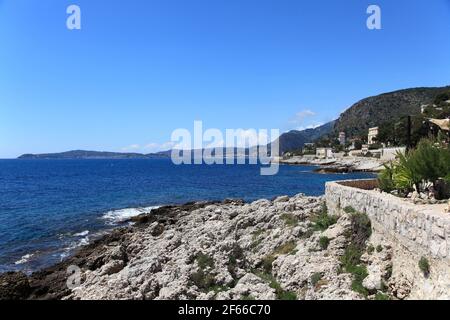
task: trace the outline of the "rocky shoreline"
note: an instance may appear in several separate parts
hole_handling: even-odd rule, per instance
[[[385,247],[383,251],[367,252],[370,227],[354,220],[355,215],[344,215],[338,218],[328,216],[323,197],[308,197],[301,194],[292,197],[283,196],[272,200],[259,200],[252,203],[245,203],[239,200],[226,200],[222,202],[201,202],[158,208],[147,214],[134,218],[135,225],[116,230],[78,251],[75,255],[56,265],[28,276],[17,272],[0,275],[0,299],[131,299],[135,300],[208,299],[306,299],[310,300],[331,299],[373,299],[383,293],[382,283],[389,281],[389,246]],[[369,263],[376,273],[360,279],[351,271],[346,257],[356,247],[362,263]],[[74,266],[80,271],[80,283],[69,289],[67,284]]]
[[[313,171],[319,173],[343,173],[366,172],[371,172],[375,173],[379,172],[384,168],[383,164],[384,162],[380,160],[375,158],[353,157],[346,157],[338,159],[313,159],[301,157],[292,157],[292,158],[280,160],[280,164],[291,165],[308,165],[317,166],[319,167]]]

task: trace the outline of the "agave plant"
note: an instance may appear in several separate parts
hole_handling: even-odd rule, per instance
[[[380,189],[386,192],[390,192],[396,189],[395,188],[395,187],[393,179],[393,175],[395,168],[394,164],[392,163],[387,163],[389,164],[384,164],[384,168],[380,173],[378,177],[378,181]]]
[[[388,193],[394,189],[405,192],[411,191],[413,188],[419,192],[425,189],[434,190],[436,195],[448,197],[450,180],[450,150],[431,140],[425,139],[418,144],[416,149],[411,151],[406,154],[400,153],[397,154],[397,161],[389,165],[385,165],[385,169],[379,175],[380,188]],[[443,187],[443,183],[448,185]],[[440,194],[444,191],[445,195]]]
[[[409,191],[414,188],[418,191],[420,190],[420,182],[422,181],[421,177],[415,169],[414,164],[412,160],[412,153],[405,154],[401,153],[397,153],[397,162],[394,169],[393,176],[393,180],[395,188],[399,190],[405,191]]]

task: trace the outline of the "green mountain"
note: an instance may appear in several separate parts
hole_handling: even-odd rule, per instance
[[[436,97],[440,94],[450,91],[450,86],[447,87],[415,88],[386,93],[364,99],[356,103],[347,110],[337,119],[333,129],[332,134],[337,136],[338,132],[344,131],[348,137],[361,136],[366,136],[369,128],[379,126],[387,122],[396,121],[405,116],[410,115],[418,115],[421,111],[421,106],[432,103]]]
[[[280,154],[283,154],[284,152],[297,150],[302,149],[305,143],[310,143],[325,135],[331,133],[334,128],[335,122],[334,120],[316,128],[303,130],[293,130],[285,133],[281,135],[278,139],[279,146],[280,150]]]
[[[356,103],[343,113],[335,120],[316,128],[304,130],[292,130],[281,135],[278,139],[281,154],[288,151],[292,151],[302,149],[305,143],[313,142],[321,137],[328,136],[332,138],[337,138],[339,132],[344,131],[348,137],[353,137],[358,136],[365,137],[370,127],[380,126],[385,123],[399,120],[406,115],[418,115],[421,111],[421,106],[427,104],[431,104],[438,95],[450,92],[450,86],[447,87],[413,88],[382,94],[364,99]],[[127,153],[104,152],[75,150],[61,153],[45,154],[40,154],[36,155],[30,154],[23,155],[18,158],[25,159],[75,159],[98,158],[140,158],[163,157],[170,157],[171,150],[153,154]],[[249,150],[245,150],[238,153],[246,154]]]

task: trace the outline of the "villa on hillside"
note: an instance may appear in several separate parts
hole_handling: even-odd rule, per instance
[[[346,136],[345,132],[340,132],[339,135],[339,140],[338,138],[340,145],[345,145],[346,143]]]
[[[376,139],[378,135],[379,131],[379,127],[372,127],[374,128],[369,128],[368,137],[368,145],[372,145],[372,144],[376,143]]]
[[[316,157],[320,159],[324,159],[333,158],[333,153],[332,148],[317,148],[316,151]]]

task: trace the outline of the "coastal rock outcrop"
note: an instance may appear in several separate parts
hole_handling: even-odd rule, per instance
[[[272,200],[259,200],[252,203],[245,203],[239,200],[226,200],[222,202],[202,202],[158,208],[147,214],[132,219],[133,225],[115,230],[110,234],[83,248],[71,258],[49,269],[33,274],[27,279],[30,287],[11,291],[24,293],[11,298],[48,299],[154,299],[159,300],[180,299],[362,299],[366,296],[354,288],[354,275],[343,269],[343,257],[351,244],[354,225],[349,214],[338,217],[328,216],[323,197],[308,197],[301,194],[291,197],[283,196]],[[378,289],[378,273],[369,266],[370,274],[375,274],[367,285]],[[76,273],[67,273],[71,267]]]

